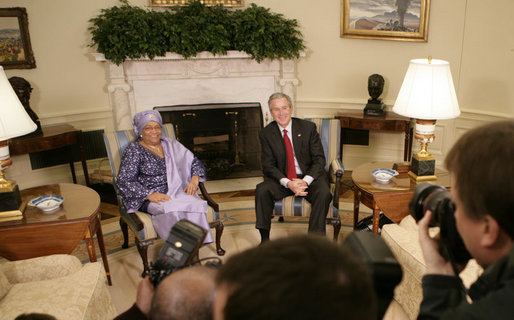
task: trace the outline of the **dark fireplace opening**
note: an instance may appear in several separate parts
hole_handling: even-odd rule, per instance
[[[173,123],[177,140],[194,153],[205,165],[208,179],[212,180],[261,176],[260,145],[258,135],[263,123],[260,103],[234,103],[214,104],[179,105],[153,107],[160,112],[164,123]]]

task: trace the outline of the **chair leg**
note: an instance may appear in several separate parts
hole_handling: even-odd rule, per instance
[[[329,224],[333,226],[334,231],[333,238],[334,242],[337,242],[341,227],[341,223],[340,219],[328,219],[327,222],[327,224]]]
[[[119,223],[123,236],[124,242],[123,240],[122,248],[124,249],[128,248],[128,226],[126,222],[120,217]]]
[[[221,238],[224,230],[224,226],[222,222],[220,221],[215,221],[210,223],[210,228],[214,227],[216,231],[215,239],[216,245],[216,249],[218,256],[222,256],[225,254],[225,250],[221,247]]]
[[[145,276],[149,274],[148,254],[147,255],[148,247],[149,245],[153,243],[153,241],[142,241],[144,242],[139,241],[136,236],[135,242],[137,247],[137,248],[142,260],[143,266],[143,271],[141,276],[144,278]]]

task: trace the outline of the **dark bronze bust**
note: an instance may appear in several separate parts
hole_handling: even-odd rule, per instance
[[[37,129],[32,134],[42,133],[41,126],[37,114],[31,109],[29,99],[30,101],[30,97],[32,90],[32,88],[29,82],[23,78],[14,76],[14,77],[9,78],[9,81],[18,98],[24,107],[27,113],[35,124],[37,125]]]
[[[381,116],[385,114],[384,107],[382,100],[378,98],[382,94],[385,81],[381,75],[377,74],[373,74],[368,77],[368,92],[372,99],[368,99],[368,102],[364,110],[364,115],[375,116]]]

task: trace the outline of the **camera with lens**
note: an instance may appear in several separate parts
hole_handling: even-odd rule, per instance
[[[441,255],[448,261],[457,264],[465,264],[471,257],[464,244],[457,230],[454,214],[455,209],[455,205],[451,198],[450,194],[446,188],[429,182],[424,182],[416,186],[414,190],[414,194],[409,203],[409,209],[410,213],[417,222],[424,217],[427,210],[432,211],[432,218],[430,222],[431,227],[440,226],[439,246]]]
[[[184,218],[175,224],[170,231],[168,238],[164,243],[161,249],[157,260],[151,264],[149,276],[150,281],[155,287],[168,275],[177,270],[188,266],[192,263],[198,252],[208,232],[201,227]]]

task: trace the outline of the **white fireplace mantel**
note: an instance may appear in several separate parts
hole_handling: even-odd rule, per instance
[[[299,81],[296,76],[296,59],[263,60],[259,64],[247,54],[239,51],[230,51],[225,55],[213,55],[208,52],[201,52],[197,56],[184,59],[181,55],[170,53],[163,57],[156,57],[152,60],[147,58],[134,60],[126,60],[123,64],[117,65],[106,59],[103,54],[93,53],[96,61],[106,63],[107,85],[114,119],[114,126],[116,130],[132,129],[132,118],[135,113],[158,106],[211,103],[260,102],[264,121],[269,118],[267,103],[268,98],[272,92],[282,92],[288,94],[295,104],[296,92]]]

